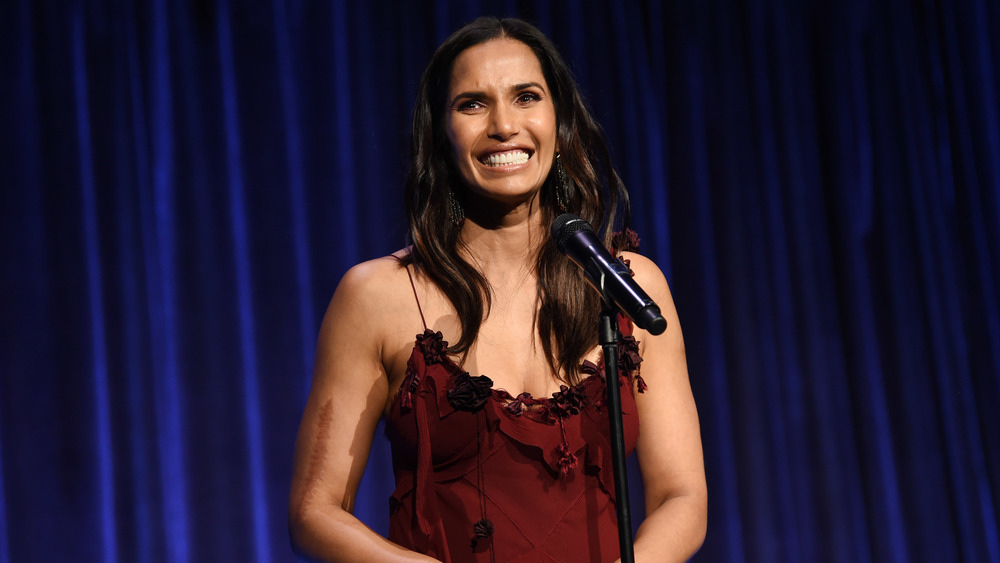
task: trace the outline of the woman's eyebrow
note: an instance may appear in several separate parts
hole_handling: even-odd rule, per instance
[[[536,82],[525,82],[527,83],[522,83],[514,85],[511,89],[512,91],[517,90],[521,90],[533,87],[546,91],[546,89],[540,84]]]

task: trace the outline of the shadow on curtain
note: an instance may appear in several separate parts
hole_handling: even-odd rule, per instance
[[[285,530],[285,507],[294,435],[309,383],[314,338],[325,304],[347,267],[403,246],[401,191],[407,158],[409,113],[420,71],[438,41],[480,13],[519,15],[537,23],[564,51],[606,130],[634,202],[633,224],[671,282],[685,327],[692,381],[701,414],[711,499],[709,534],[698,561],[1000,561],[1000,5],[986,0],[862,2],[735,1],[606,3],[526,2],[409,3],[88,1],[37,3],[13,0],[0,7],[0,291],[0,561],[292,561]],[[356,514],[376,530],[385,530],[392,478],[386,445],[379,442],[372,453]],[[633,476],[634,512],[641,515],[641,489]]]

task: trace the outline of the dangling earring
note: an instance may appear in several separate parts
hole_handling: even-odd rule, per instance
[[[451,221],[455,226],[460,226],[465,219],[464,211],[460,203],[456,197],[453,191],[449,190],[448,197],[448,214]]]
[[[568,174],[561,161],[561,157],[557,153],[554,166],[556,173],[556,184],[555,188],[556,196],[556,202],[559,209],[564,212],[568,211],[569,191],[570,187]]]

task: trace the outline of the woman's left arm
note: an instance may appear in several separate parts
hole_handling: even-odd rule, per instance
[[[644,393],[636,393],[640,431],[636,449],[645,493],[646,517],[638,529],[634,544],[636,562],[659,561],[686,561],[700,548],[705,538],[707,519],[707,490],[698,416],[689,381],[682,332],[670,290],[662,273],[655,263],[638,254],[625,253],[637,282],[658,305],[667,321],[665,333],[655,336],[639,329],[634,332],[642,353],[641,374],[648,387]]]

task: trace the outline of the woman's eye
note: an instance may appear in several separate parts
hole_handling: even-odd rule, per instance
[[[517,99],[518,103],[530,103],[536,101],[540,99],[539,95],[533,92],[526,92],[519,95]]]
[[[463,111],[461,112],[470,111],[474,111],[479,109],[483,107],[479,101],[471,100],[460,103],[457,107],[458,111]]]

